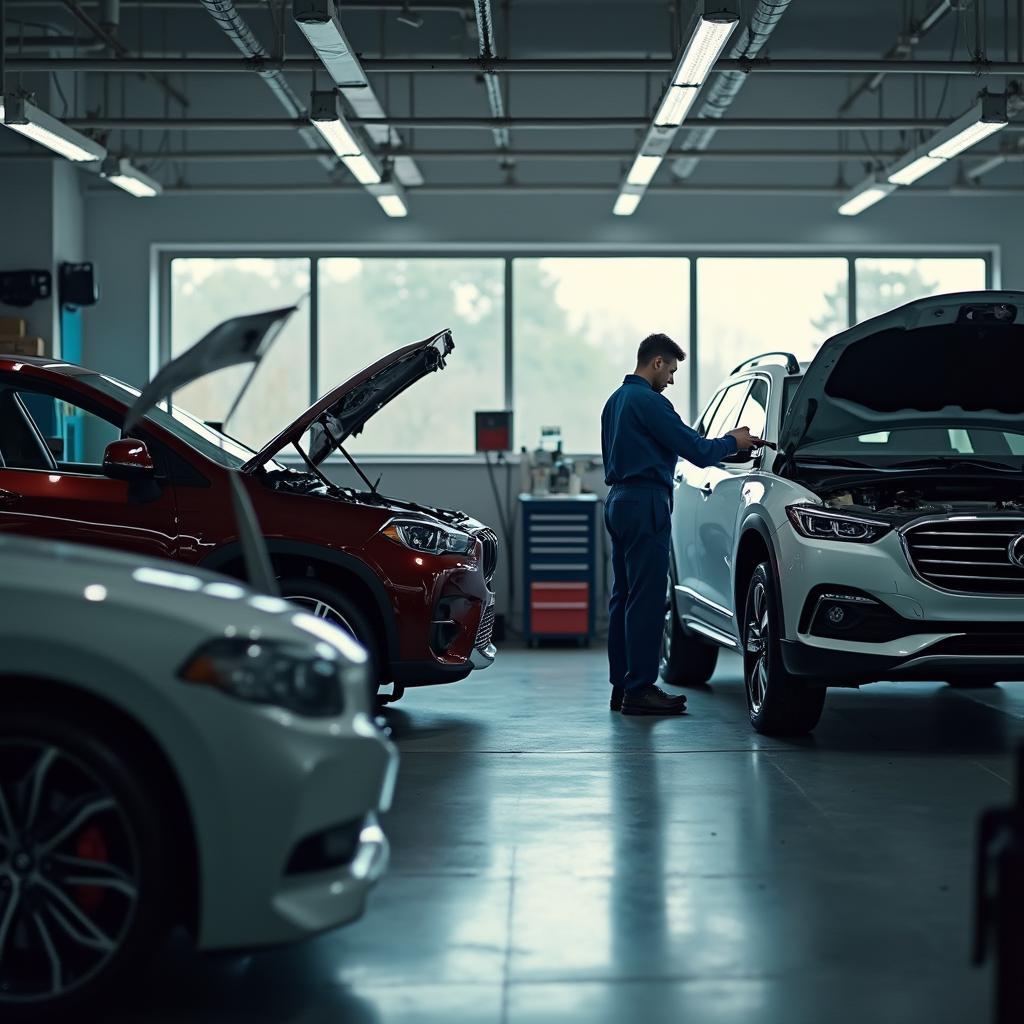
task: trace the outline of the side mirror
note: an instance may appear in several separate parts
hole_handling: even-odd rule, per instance
[[[127,438],[111,442],[105,449],[102,466],[104,475],[114,479],[129,481],[134,481],[154,476],[155,466],[146,444],[140,440]]]

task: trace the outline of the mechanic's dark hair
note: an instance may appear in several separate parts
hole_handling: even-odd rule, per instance
[[[680,346],[665,334],[658,333],[647,336],[641,343],[637,355],[637,366],[648,366],[655,358],[660,357],[666,360],[673,359],[680,361],[684,359],[684,353]]]

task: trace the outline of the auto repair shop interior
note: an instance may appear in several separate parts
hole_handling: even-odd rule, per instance
[[[0,0],[0,1020],[134,1024],[517,1024],[570,1021],[660,1024],[975,1024],[1024,1020],[1024,334],[1024,0]],[[601,409],[619,387],[641,424],[626,459],[663,460],[663,482],[606,482]],[[637,347],[652,334],[678,344],[637,369]],[[712,442],[746,426],[755,440]]]

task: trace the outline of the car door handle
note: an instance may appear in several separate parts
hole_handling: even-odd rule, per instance
[[[8,507],[17,503],[20,499],[21,495],[0,488],[0,507]]]
[[[700,487],[700,492],[704,498],[708,498],[712,495],[713,491],[712,485],[708,482],[706,482]]]

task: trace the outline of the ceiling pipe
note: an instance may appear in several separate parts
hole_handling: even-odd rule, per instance
[[[518,117],[499,122],[492,118],[456,117],[391,117],[383,120],[355,118],[347,119],[349,124],[360,127],[381,124],[420,129],[474,129],[491,130],[503,123],[511,129],[646,129],[649,125],[648,118],[608,117]],[[948,127],[948,120],[904,118],[875,119],[871,118],[845,119],[776,118],[746,119],[731,118],[721,122],[706,119],[695,121],[696,126],[713,125],[716,131],[739,130],[858,132],[869,131],[936,131]],[[179,131],[296,130],[309,122],[286,118],[116,117],[64,118],[66,124],[80,130],[96,128],[131,130]],[[1009,123],[1004,132],[1024,132],[1024,121]]]
[[[400,74],[435,73],[489,74],[551,73],[668,74],[676,67],[670,59],[530,58],[443,58],[361,58],[363,71],[373,74]],[[837,58],[833,59],[765,59],[751,60],[730,58],[718,62],[713,70],[720,76],[738,74],[740,83],[750,74],[865,74],[876,73],[912,75],[1013,77],[1024,75],[1024,61],[985,62],[981,60],[959,61],[940,60],[896,61]],[[275,59],[265,55],[240,61],[232,58],[152,57],[131,59],[85,58],[13,58],[10,63],[11,70],[30,71],[76,70],[116,73],[152,72],[195,73],[244,73],[278,71],[310,72],[323,66],[314,58]]]
[[[730,53],[730,59],[750,63],[761,52],[792,0],[758,0],[752,12],[749,26],[745,27]],[[726,114],[746,81],[744,69],[724,71],[716,77],[694,113],[696,117],[720,119]],[[707,149],[715,135],[715,129],[710,127],[692,128],[684,135],[678,148],[685,151],[697,151]],[[695,156],[685,156],[674,160],[671,165],[672,173],[678,178],[688,178],[698,166],[699,158]],[[730,61],[719,61],[715,66],[719,69],[724,68]]]
[[[885,60],[909,59],[915,46],[953,9],[953,0],[939,0],[932,10],[916,23],[912,24],[906,34],[899,37],[896,42],[885,55]],[[861,82],[840,106],[839,113],[846,113],[860,96],[868,92],[876,92],[885,77],[885,72],[877,72]]]
[[[497,56],[490,0],[474,0],[475,15],[479,39],[479,52],[481,61],[492,62]],[[505,113],[501,85],[494,71],[484,71],[483,79],[492,116],[497,119],[505,119]],[[493,129],[494,143],[499,150],[507,150],[510,145],[510,135],[506,126]]]
[[[335,170],[338,162],[334,154],[327,154],[323,151],[319,134],[308,122],[308,111],[281,71],[272,67],[258,72],[283,109],[293,118],[302,123],[296,125],[300,137],[307,148],[316,154],[319,161],[329,172]],[[251,61],[263,61],[269,56],[231,0],[199,0],[215,22],[243,56]]]
[[[102,25],[98,23],[74,0],[62,0],[62,5],[98,40],[105,44],[111,52],[123,59],[129,56],[130,51],[120,40]],[[190,105],[187,97],[168,82],[165,78],[153,73],[155,69],[136,68],[141,77],[150,77],[164,92],[168,96],[176,101],[182,107],[186,108]],[[12,62],[8,60],[8,70],[14,70]],[[51,70],[73,70],[59,67]]]

